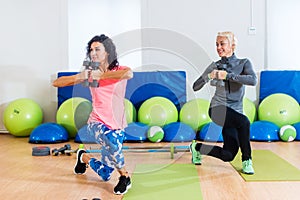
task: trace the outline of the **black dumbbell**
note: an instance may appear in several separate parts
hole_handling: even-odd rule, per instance
[[[86,70],[90,70],[92,71],[99,70],[100,62],[96,62],[90,61],[86,59],[86,60],[83,61],[83,65],[85,69]],[[85,87],[89,87],[87,86],[94,87],[99,87],[99,84],[97,80],[95,79],[93,79],[90,83],[88,78],[84,80],[82,84]]]
[[[65,146],[58,149],[56,149],[56,148],[52,150],[52,155],[57,156],[59,155],[59,153],[65,154],[65,150],[71,150],[71,148],[70,144],[65,144],[67,145],[63,145]]]

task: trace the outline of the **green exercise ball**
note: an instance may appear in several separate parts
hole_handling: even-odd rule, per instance
[[[40,106],[36,102],[31,99],[25,98],[21,98],[13,101],[8,104],[4,111],[3,120],[5,128],[13,135],[18,137],[22,137],[29,136],[32,130],[43,122],[43,112]]]
[[[176,107],[173,102],[166,98],[164,97],[156,96],[151,98],[150,98],[143,102],[138,111],[138,121],[142,123],[146,124],[149,126],[163,126],[170,123],[175,122],[178,120],[178,112]]]
[[[92,110],[92,105],[90,101],[84,98],[78,97],[74,97],[68,99],[61,104],[57,111],[56,115],[56,119],[57,123],[63,126],[68,132],[70,138],[74,138],[76,135],[79,129],[86,125],[87,121]]]
[[[130,100],[129,100],[125,98],[124,102],[125,110],[126,119],[128,124],[136,121],[136,109]]]
[[[292,124],[296,123],[300,121],[300,108],[298,103],[294,98],[289,95],[281,93],[278,93],[267,96],[259,105],[258,110],[258,119],[262,121],[267,121],[275,123],[277,126],[281,127],[285,125]]]
[[[256,107],[254,103],[255,102],[253,102],[249,99],[245,97],[243,100],[243,111],[244,113],[248,118],[250,122],[251,123],[252,123],[256,120],[257,114]]]
[[[208,112],[210,104],[208,100],[198,98],[189,101],[185,103],[181,109],[179,114],[179,118],[180,122],[182,122],[192,127],[193,130],[197,131],[201,130],[202,127],[209,122],[211,122]]]

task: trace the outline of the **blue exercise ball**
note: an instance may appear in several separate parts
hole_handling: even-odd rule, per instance
[[[222,126],[220,126],[213,122],[210,122],[203,126],[203,127],[200,131],[198,137],[199,135],[199,140],[211,142],[223,142],[222,130]]]
[[[48,122],[49,123],[44,123],[34,128],[30,135],[29,140],[30,143],[55,143],[64,142],[69,140],[69,136],[67,131],[63,126],[56,123]]]
[[[191,126],[181,122],[174,122],[169,124],[168,124],[163,127],[164,133],[164,137],[163,141],[170,142],[184,142],[194,140],[196,137],[196,133]]]
[[[296,130],[296,136],[295,140],[300,140],[300,122],[293,124],[293,126]]]
[[[84,126],[80,128],[75,137],[74,142],[81,143],[96,143],[95,136],[93,135],[88,134],[87,127],[88,129],[88,125],[87,124],[85,125]]]
[[[250,140],[257,141],[279,141],[280,139],[278,134],[279,134],[280,127],[275,124],[275,123],[267,121],[254,121],[250,126]]]
[[[125,137],[124,141],[146,141],[147,139],[147,132],[149,128],[149,126],[143,123],[139,122],[131,122],[133,123],[129,123],[127,127],[125,129]]]

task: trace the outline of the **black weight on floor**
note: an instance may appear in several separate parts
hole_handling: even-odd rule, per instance
[[[52,155],[57,156],[59,155],[59,153],[64,154],[65,154],[66,149],[67,150],[71,150],[71,145],[69,144],[67,144],[62,147],[58,149],[56,148],[52,150]],[[67,153],[67,155],[71,155],[69,154]]]
[[[46,146],[36,146],[38,147],[33,147],[32,150],[32,156],[46,156],[50,155],[50,148]]]

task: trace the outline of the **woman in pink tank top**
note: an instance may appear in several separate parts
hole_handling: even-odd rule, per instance
[[[90,87],[93,108],[88,121],[88,133],[94,136],[97,143],[101,144],[101,158],[99,159],[90,157],[84,149],[79,149],[77,153],[77,158],[74,170],[75,174],[84,174],[88,165],[105,181],[110,180],[111,174],[116,168],[120,175],[119,181],[112,191],[116,194],[124,194],[131,186],[131,181],[128,173],[125,167],[124,156],[122,150],[124,136],[124,129],[127,125],[124,106],[124,102],[127,80],[133,77],[132,70],[128,67],[120,66],[117,59],[116,47],[110,37],[103,34],[94,36],[88,43],[87,50],[86,69],[76,75],[60,77],[53,82],[53,86],[58,87],[62,87],[82,83]]]

